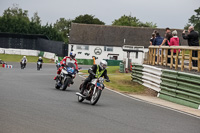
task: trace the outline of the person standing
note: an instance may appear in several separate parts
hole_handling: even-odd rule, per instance
[[[171,37],[172,39],[172,34],[170,28],[167,27],[165,30],[165,37],[163,41],[160,46],[161,48],[162,45],[169,46],[168,42],[170,42]],[[171,55],[171,51],[172,50],[168,49],[168,55]],[[167,63],[170,63],[170,58],[168,58],[167,61]]]
[[[158,32],[156,33],[156,37],[153,43],[154,46],[160,46],[163,41],[163,37],[160,36],[160,34]],[[156,54],[158,54],[158,52],[161,54],[161,50],[160,49],[157,49]],[[155,60],[157,61],[157,58]],[[158,57],[156,56],[156,57]],[[158,61],[159,61],[159,60]]]
[[[199,34],[198,33],[194,31],[194,27],[192,26],[191,25],[188,29],[188,33],[187,35],[185,29],[182,34],[183,39],[187,40],[188,41],[188,45],[191,46],[199,46]],[[198,51],[193,50],[192,53],[192,57],[198,57]],[[197,67],[198,63],[197,65],[197,60],[192,60],[193,66],[196,67]]]
[[[169,42],[167,39],[169,46],[179,46],[180,42],[178,35],[177,37],[177,32],[175,29],[172,33],[173,37],[169,39],[171,40]],[[180,48],[178,51],[175,49],[172,51],[170,52],[173,52],[173,55],[176,55],[177,52],[180,53]],[[173,57],[173,64],[175,64],[175,60]],[[178,62],[179,62],[179,61],[178,60]]]
[[[150,39],[150,46],[152,46],[155,39],[155,33],[152,33],[152,37]]]

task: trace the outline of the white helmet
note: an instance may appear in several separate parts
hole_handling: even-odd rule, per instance
[[[42,59],[42,57],[39,57],[39,59]]]
[[[73,51],[70,52],[70,56],[73,60],[74,59],[76,55],[77,54]]]
[[[101,60],[100,63],[100,65],[101,69],[105,69],[107,66],[107,62],[105,60]]]
[[[26,56],[23,56],[23,58],[26,58]]]

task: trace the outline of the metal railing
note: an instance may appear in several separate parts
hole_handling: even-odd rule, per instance
[[[147,63],[151,65],[156,65],[169,66],[171,69],[174,68],[177,70],[179,68],[181,68],[181,71],[184,71],[184,68],[191,70],[197,70],[199,73],[200,69],[200,47],[192,46],[193,47],[185,46],[161,46],[163,47],[155,46],[149,46],[149,54]],[[198,55],[198,57],[192,57],[192,51],[197,51]],[[197,62],[197,67],[192,66],[192,60],[196,60]],[[176,54],[173,53],[174,49],[176,49]],[[168,54],[171,50],[172,51],[170,55]],[[185,63],[185,61],[188,61],[188,63]],[[178,52],[179,50],[180,48],[180,52]],[[188,53],[185,52],[188,51]],[[179,61],[180,59],[180,63]]]

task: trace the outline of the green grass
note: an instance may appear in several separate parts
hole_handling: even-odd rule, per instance
[[[109,77],[111,82],[104,82],[106,86],[107,87],[111,89],[125,93],[132,93],[143,94],[145,91],[146,87],[143,86],[135,82],[131,81],[131,74],[129,73],[119,73],[119,66],[108,66],[107,71],[108,71],[108,75]],[[82,70],[80,71],[84,74],[88,74],[88,70]]]
[[[12,55],[4,54],[0,54],[0,59],[4,61],[5,62],[20,62],[23,56],[24,55]],[[26,57],[29,63],[30,62],[37,62],[37,61],[39,57],[35,56],[26,56]],[[46,63],[52,63],[55,61],[45,58],[43,58],[43,62]]]

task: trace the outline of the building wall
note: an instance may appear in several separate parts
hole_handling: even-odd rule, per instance
[[[123,47],[113,47],[113,51],[104,51],[104,46],[85,45],[81,45],[69,44],[68,52],[69,54],[73,46],[73,51],[77,52],[76,53],[76,59],[92,59],[93,56],[97,57],[96,63],[98,63],[100,60],[105,59],[111,59],[109,58],[113,56],[109,54],[118,54],[117,59],[117,60],[121,60],[126,61],[127,57],[127,52],[124,52],[122,48]],[[132,62],[139,63],[140,65],[144,58],[144,53],[140,53],[142,52],[138,53],[138,58],[136,58],[136,53],[130,53],[130,59],[132,59]],[[84,49],[84,46],[89,46],[88,49],[89,50],[83,50],[77,49],[77,46],[80,47],[82,46]],[[97,52],[99,48],[99,51],[103,51],[99,55],[95,53],[97,49]],[[145,48],[144,51],[147,52],[148,52],[148,48]]]

